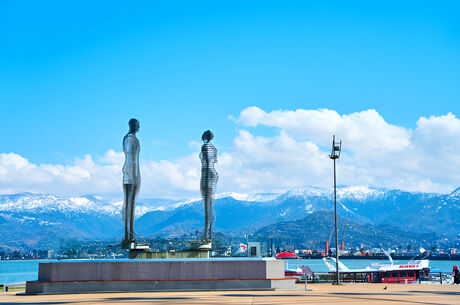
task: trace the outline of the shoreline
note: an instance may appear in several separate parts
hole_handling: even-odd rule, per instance
[[[62,259],[56,258],[30,259],[4,259],[0,260],[0,262],[5,261],[55,261],[78,260],[109,260],[113,259],[109,257],[107,258],[66,258]],[[362,260],[388,260],[388,256],[358,256],[346,255],[342,255],[338,258],[347,260],[351,259]],[[455,255],[443,256],[429,256],[428,258],[429,260],[444,261],[460,261],[460,253]],[[286,260],[309,259],[321,259],[324,257],[321,255],[303,255],[299,254],[297,258],[283,258],[280,260]],[[393,260],[409,260],[417,256],[403,255],[399,255],[397,256],[391,256]],[[228,258],[226,259],[234,258],[244,258],[240,256],[233,256],[231,257],[212,257],[208,258],[210,259]],[[122,259],[128,259],[127,257]]]

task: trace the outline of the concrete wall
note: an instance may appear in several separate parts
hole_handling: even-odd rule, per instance
[[[40,263],[38,281],[90,281],[133,280],[194,280],[198,279],[202,280],[209,279],[275,279],[284,278],[284,263],[279,260],[224,260],[213,259],[209,260],[143,261],[138,260],[128,261],[112,261],[64,262]]]

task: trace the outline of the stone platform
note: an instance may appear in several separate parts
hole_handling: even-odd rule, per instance
[[[151,251],[148,249],[132,249],[129,253],[129,258],[132,259],[188,259],[192,258],[194,259],[201,258],[199,259],[205,258],[209,258],[209,251],[198,250],[176,251]]]
[[[215,290],[257,290],[296,289],[295,280],[284,277],[284,262],[273,259],[198,259],[166,260],[117,260],[40,263],[38,280],[26,282],[26,294],[88,293],[93,292],[121,292],[144,291],[192,291]]]

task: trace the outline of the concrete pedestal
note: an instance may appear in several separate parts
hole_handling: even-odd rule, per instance
[[[108,261],[91,261],[40,263],[38,280],[26,282],[26,294],[35,294],[110,292],[159,291],[231,290],[263,290],[286,289],[297,289],[294,279],[285,279],[284,274],[284,262],[272,259],[230,259],[166,260],[130,260]]]
[[[132,249],[129,253],[129,258],[132,259],[188,259],[193,258],[191,259],[204,258],[209,258],[209,250],[197,250],[175,251],[151,251],[148,249]]]

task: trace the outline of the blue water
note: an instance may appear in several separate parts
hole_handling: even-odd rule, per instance
[[[12,283],[25,281],[32,280],[37,280],[38,274],[38,264],[41,262],[52,262],[45,260],[24,260],[22,261],[0,261],[0,284],[8,283]]]
[[[57,260],[23,260],[19,261],[0,261],[0,284],[7,283],[22,282],[32,280],[37,280],[38,276],[38,265],[42,262],[67,262],[70,260],[55,261]],[[294,268],[306,265],[314,272],[328,272],[329,270],[321,259],[300,259],[298,260],[285,260],[285,263],[288,264],[289,268]],[[460,266],[460,261],[430,261],[430,268],[445,272],[452,272],[452,267],[456,265]],[[386,263],[389,261],[379,260],[341,260],[348,268],[365,268],[373,263]],[[395,261],[395,264],[403,264],[408,261]],[[246,259],[244,258],[230,258],[233,260]],[[82,260],[71,260],[74,261],[84,261]],[[119,260],[123,262],[127,260]]]

